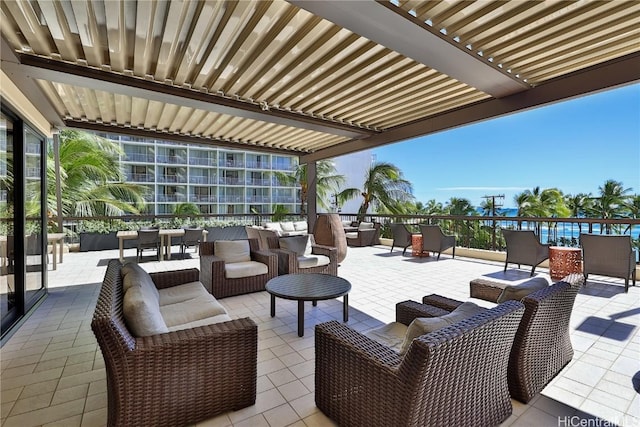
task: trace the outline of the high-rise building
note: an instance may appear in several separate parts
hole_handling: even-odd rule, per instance
[[[97,133],[98,135],[119,144],[123,152],[121,164],[126,181],[143,185],[149,188],[146,198],[148,214],[173,214],[176,204],[189,202],[196,205],[202,213],[222,214],[272,213],[275,205],[282,205],[291,213],[299,212],[299,186],[280,181],[274,172],[293,173],[298,163],[298,157],[228,149],[202,145],[184,144],[158,139],[153,140],[125,135]]]

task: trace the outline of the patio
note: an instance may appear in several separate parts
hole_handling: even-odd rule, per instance
[[[106,424],[106,385],[103,360],[90,328],[92,314],[108,259],[118,258],[118,250],[67,254],[55,271],[48,271],[49,296],[1,350],[1,414],[3,426],[34,426],[39,425],[89,426]],[[589,417],[591,425],[604,425],[605,420],[623,426],[640,425],[640,336],[637,326],[640,320],[640,287],[631,287],[626,295],[621,280],[593,276],[577,297],[571,321],[571,334],[575,355],[573,361],[528,406],[513,400],[513,415],[502,425],[525,426],[583,425],[574,424]],[[314,405],[314,324],[342,317],[342,300],[320,301],[315,309],[309,305],[305,311],[305,337],[299,338],[296,332],[297,304],[293,301],[279,300],[277,317],[269,317],[269,297],[266,291],[220,300],[233,317],[250,316],[259,325],[258,390],[256,405],[238,411],[227,413],[199,424],[203,426],[321,426],[334,425]],[[347,257],[339,268],[339,275],[351,282],[349,327],[363,331],[395,320],[395,303],[407,299],[420,300],[423,295],[437,293],[458,299],[468,299],[470,280],[485,275],[502,275],[502,263],[444,255],[438,263],[432,258],[411,258],[384,246],[349,248]],[[147,257],[141,265],[150,272],[200,266],[197,255],[190,252],[186,260],[176,256],[170,261],[156,262]],[[528,277],[528,270],[508,270],[509,277]],[[134,259],[135,249],[125,250],[127,259]],[[540,268],[539,276],[549,272]]]

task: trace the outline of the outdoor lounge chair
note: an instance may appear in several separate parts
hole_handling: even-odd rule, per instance
[[[525,312],[517,331],[509,359],[508,376],[509,391],[512,397],[526,404],[547,385],[572,359],[574,354],[570,338],[569,323],[577,292],[584,282],[584,277],[578,273],[565,279],[572,283],[561,281],[525,296],[521,301],[525,307]],[[399,303],[396,308],[398,321],[408,325],[415,317],[431,317],[443,314],[437,313],[439,309],[449,314],[463,302],[435,295],[430,295],[423,298],[423,304],[410,301]]]
[[[402,223],[392,223],[390,225],[393,236],[393,240],[391,250],[390,252],[392,252],[395,246],[403,247],[403,256],[405,253],[407,248],[412,245],[412,233],[408,229],[406,225]]]
[[[269,250],[276,254],[278,258],[278,275],[291,274],[314,273],[328,274],[337,276],[338,258],[337,248],[333,247],[315,244],[314,235],[310,234],[305,236],[280,237],[276,236],[268,238]],[[301,247],[296,247],[297,242],[305,243],[298,245]]]
[[[278,269],[278,257],[272,252],[259,250],[258,240],[254,239],[245,240],[205,242],[200,243],[200,274],[201,282],[214,297],[221,298],[265,290],[266,282],[277,275]]]
[[[158,261],[160,260],[161,242],[159,233],[159,229],[142,229],[138,231],[137,246],[137,261],[140,262],[144,249],[154,249],[156,252],[156,256]]]
[[[195,247],[197,252],[203,236],[203,228],[184,228],[185,234],[181,237],[181,241],[180,246],[181,254],[184,256],[186,249],[190,247]]]
[[[608,235],[580,234],[580,244],[582,248],[583,258],[583,272],[585,276],[585,281],[590,273],[601,275],[615,277],[624,279],[625,283],[625,292],[628,292],[629,282],[629,277],[632,277],[632,283],[635,287],[636,279],[636,254],[631,245],[631,237],[628,235]]]
[[[381,224],[376,222],[361,222],[358,226],[357,231],[345,233],[347,244],[348,246],[359,247],[370,246],[380,244],[379,238],[380,236],[380,230]]]
[[[438,253],[437,260],[439,260],[442,251],[443,251],[453,247],[452,258],[455,258],[455,244],[456,246],[455,236],[451,235],[445,235],[438,225],[429,225],[421,224],[420,227],[423,243],[423,251],[436,252]]]
[[[524,309],[520,302],[509,301],[496,307],[449,326],[413,339],[404,356],[390,348],[336,321],[319,324],[315,329],[315,400],[318,408],[339,425],[352,426],[496,426],[511,415],[512,409],[506,374],[511,346]]]
[[[519,269],[521,264],[532,266],[530,276],[533,276],[537,265],[549,258],[549,245],[541,244],[533,231],[527,230],[509,230],[503,229],[502,232],[506,242],[506,257],[504,271],[506,271],[509,263],[513,263],[518,264]]]

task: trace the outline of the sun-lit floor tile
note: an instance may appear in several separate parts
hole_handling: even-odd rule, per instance
[[[56,271],[49,271],[49,297],[0,350],[2,426],[104,426],[107,418],[107,392],[104,362],[89,326],[108,259],[117,258],[118,250],[67,254]],[[640,287],[631,287],[625,295],[622,280],[593,276],[577,296],[570,324],[575,356],[568,366],[537,396],[527,405],[513,400],[513,414],[501,426],[557,426],[561,417],[569,416],[613,421],[622,426],[640,425],[640,394],[634,387],[640,380],[632,378],[640,371]],[[314,326],[332,318],[342,321],[342,299],[320,301],[316,307],[306,303],[304,337],[297,336],[297,302],[277,299],[277,316],[270,317],[270,299],[266,291],[221,299],[232,318],[251,317],[258,325],[258,368],[256,405],[197,423],[197,427],[258,426],[335,426],[315,405]],[[443,257],[437,262],[432,258],[415,259],[384,247],[348,248],[348,256],[341,264],[338,274],[351,282],[349,326],[359,331],[365,331],[395,320],[395,303],[410,299],[419,301],[424,295],[435,293],[458,299],[468,299],[470,280],[485,275],[502,274],[503,264],[483,260]],[[161,262],[145,260],[141,265],[150,272],[199,267],[197,254],[189,258]],[[505,273],[516,278],[528,273],[512,268]],[[544,276],[547,272],[541,268],[537,273]]]

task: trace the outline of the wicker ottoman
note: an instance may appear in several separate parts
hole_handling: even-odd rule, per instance
[[[470,297],[475,298],[481,299],[492,302],[497,302],[498,298],[504,289],[509,283],[493,281],[485,279],[480,278],[470,281]]]

